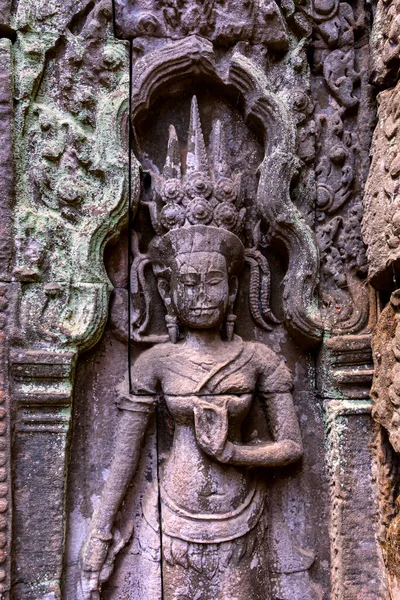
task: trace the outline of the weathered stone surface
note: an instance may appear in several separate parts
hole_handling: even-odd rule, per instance
[[[11,12],[11,0],[1,0],[0,3],[0,28],[4,26],[6,31],[10,24]]]
[[[398,42],[399,2],[378,1],[372,37],[372,65],[371,81],[385,89],[378,96],[378,120],[371,149],[372,159],[364,196],[363,236],[367,246],[368,267],[370,280],[378,290],[385,290],[378,305],[378,322],[372,338],[372,347],[374,363],[374,374],[372,390],[373,416],[384,429],[379,432],[376,445],[378,459],[377,472],[380,490],[379,509],[379,538],[384,562],[388,577],[388,594],[392,599],[399,598],[399,564],[398,529],[399,525],[397,480],[398,476],[399,429],[398,374],[398,319],[399,305],[398,282],[399,260],[399,232],[397,224],[399,215],[398,196],[398,175],[397,168],[399,148],[398,126],[399,80],[399,47]]]
[[[103,2],[90,12],[83,27],[75,35],[68,27],[67,15],[74,22],[68,5],[48,16],[48,26],[66,27],[62,32],[52,30],[47,37],[41,30],[47,22],[43,17],[35,33],[20,34],[16,52],[18,61],[17,93],[21,99],[16,116],[16,128],[23,127],[27,134],[18,145],[18,199],[16,224],[21,239],[16,257],[14,273],[21,282],[20,337],[42,346],[49,342],[79,346],[94,342],[106,320],[108,295],[110,290],[102,265],[102,248],[104,240],[124,217],[127,200],[127,168],[128,154],[123,130],[124,112],[127,106],[128,82],[126,76],[127,46],[113,37],[111,26],[111,5]],[[32,99],[32,71],[26,68],[34,39],[42,54],[57,46],[54,58],[37,72],[41,86]],[[17,17],[22,19],[23,8],[20,3]],[[30,169],[23,167],[29,162]]]
[[[129,193],[127,123],[129,58],[127,44],[115,39],[112,26],[112,6],[110,2],[33,3],[20,1],[13,18],[18,40],[14,46],[16,110],[14,116],[16,180],[16,199],[14,211],[16,249],[13,265],[13,318],[9,332],[13,346],[12,391],[16,432],[13,451],[15,506],[14,532],[18,541],[14,546],[14,598],[61,598],[64,533],[65,483],[67,462],[74,359],[78,348],[90,346],[99,338],[106,321],[111,286],[104,269],[103,254],[105,240],[116,234],[126,215]],[[137,169],[132,168],[132,187],[137,183]]]
[[[64,466],[67,449],[75,358],[74,353],[31,351],[11,353],[11,367],[14,383],[13,398],[17,405],[13,459],[14,489],[14,530],[17,534],[13,547],[15,562],[13,597],[19,600],[43,598],[60,598],[63,555],[64,529],[64,502],[65,480]]]
[[[390,87],[398,82],[399,77],[400,59],[399,33],[400,19],[399,21],[400,9],[400,3],[396,0],[379,0],[377,5],[372,35],[372,81],[379,86]]]
[[[369,166],[369,148],[371,137],[371,122],[374,118],[374,105],[368,80],[369,58],[368,30],[370,14],[362,1],[354,6],[344,2],[332,3],[332,18],[317,23],[313,62],[315,77],[312,82],[315,107],[314,118],[316,125],[316,231],[321,253],[321,301],[323,314],[326,318],[328,327],[335,335],[363,333],[368,327],[369,298],[365,286],[361,283],[366,277],[367,265],[361,233],[361,197]],[[361,37],[361,43],[355,40]]]
[[[374,364],[374,375],[371,395],[373,403],[373,415],[376,421],[387,430],[378,436],[376,448],[378,459],[378,480],[380,488],[380,510],[379,519],[380,523],[379,538],[382,549],[383,557],[388,573],[391,598],[397,598],[399,586],[399,569],[398,534],[399,514],[398,510],[399,502],[397,495],[398,461],[398,453],[400,448],[399,427],[399,404],[398,400],[399,392],[398,382],[399,376],[399,358],[398,347],[399,295],[397,289],[391,296],[390,301],[381,313],[372,341]]]
[[[378,124],[375,131],[372,149],[372,161],[363,201],[364,206],[363,236],[367,246],[368,268],[371,281],[379,289],[385,289],[389,290],[396,286],[400,246],[398,223],[400,216],[400,209],[397,190],[399,175],[397,167],[399,159],[399,121],[398,106],[400,99],[400,84],[393,89],[379,93]]]
[[[11,221],[11,207],[14,197],[14,176],[13,153],[12,130],[12,87],[11,58],[11,44],[9,40],[5,39],[0,40],[0,137],[1,141],[0,154],[0,237],[0,280],[5,281],[10,280],[10,272],[12,256]]]
[[[8,354],[9,350],[8,335],[10,320],[10,315],[13,311],[13,287],[10,283],[13,251],[13,242],[11,226],[11,213],[14,196],[14,176],[12,130],[12,66],[11,43],[8,39],[1,39],[0,44],[0,241],[0,384],[0,540],[0,597],[7,598],[11,583],[10,576],[11,536],[12,526],[11,463],[10,449],[11,435],[11,425],[8,362]]]
[[[375,523],[378,511],[378,496],[376,476],[376,458],[373,451],[375,433],[371,426],[370,417],[371,401],[347,401],[333,400],[328,403],[327,412],[328,416],[329,446],[328,454],[330,467],[331,495],[331,517],[330,532],[332,548],[332,569],[337,573],[333,580],[332,598],[362,598],[368,600],[385,597],[385,584],[380,549],[375,532],[367,523]]]
[[[399,343],[398,318],[399,301],[398,293],[394,292],[391,297],[390,303],[386,306],[381,315],[374,333],[373,343],[374,373],[374,380],[372,390],[372,397],[374,401],[373,415],[376,420],[389,431],[389,440],[396,451],[400,452],[400,441],[399,428],[400,424],[399,403],[397,399],[399,395],[399,380],[400,372],[398,362],[399,357],[397,348]]]
[[[0,227],[13,232],[15,249],[5,243],[4,313],[10,312],[14,498],[13,597],[32,600],[154,600],[178,598],[313,600],[331,596],[337,600],[387,599],[387,579],[377,538],[392,582],[397,521],[394,517],[396,461],[370,416],[371,334],[379,304],[366,283],[367,265],[361,233],[361,198],[368,171],[375,98],[369,83],[369,35],[374,6],[363,1],[247,2],[104,1],[46,2],[19,0],[9,23],[18,32],[14,50],[14,153],[16,177],[12,227],[8,220],[9,195],[0,198]],[[9,522],[0,520],[1,533],[9,534]],[[5,406],[8,411],[8,379],[4,379]]]
[[[233,0],[223,4],[214,1],[208,2],[206,7],[196,0],[185,5],[172,2],[157,2],[153,3],[146,0],[134,1],[117,0],[115,4],[116,12],[117,37],[132,38],[143,36],[181,38],[188,35],[197,34],[212,40],[219,44],[232,44],[242,40],[254,43],[262,44],[276,51],[286,51],[289,46],[288,26],[285,20],[286,16],[292,17],[296,9],[288,6],[282,7],[274,0],[270,0],[260,3],[252,1],[245,3]]]

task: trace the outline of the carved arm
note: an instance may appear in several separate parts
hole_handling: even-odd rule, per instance
[[[115,451],[108,478],[104,487],[100,503],[94,513],[91,524],[88,538],[82,550],[81,563],[83,570],[98,575],[94,579],[98,580],[98,576],[104,564],[112,537],[111,530],[116,513],[124,497],[129,484],[138,467],[143,439],[149,422],[155,398],[149,398],[147,403],[143,401],[143,410],[127,410],[123,410],[120,420]]]
[[[221,462],[245,466],[262,467],[276,467],[288,465],[299,460],[303,454],[303,447],[298,422],[293,403],[292,395],[290,393],[268,394],[258,394],[265,400],[268,419],[273,441],[256,444],[237,444],[227,441],[222,452],[214,456]]]

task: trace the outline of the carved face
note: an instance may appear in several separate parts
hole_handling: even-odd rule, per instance
[[[231,286],[225,257],[217,252],[194,252],[179,254],[176,259],[176,265],[171,274],[170,286],[171,300],[178,318],[183,325],[194,328],[210,328],[220,325],[224,319],[230,299],[230,288],[234,288],[233,299],[236,292],[236,278],[231,278]]]

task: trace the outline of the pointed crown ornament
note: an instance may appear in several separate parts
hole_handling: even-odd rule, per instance
[[[242,207],[241,175],[232,176],[225,155],[225,143],[221,121],[214,121],[212,133],[212,172],[210,168],[200,118],[196,96],[192,98],[186,162],[184,172],[182,168],[178,138],[174,126],[170,125],[167,155],[162,176],[157,189],[158,202],[151,210],[152,225],[159,236],[171,230],[190,225],[208,225],[225,229],[239,236],[243,227],[246,209]]]

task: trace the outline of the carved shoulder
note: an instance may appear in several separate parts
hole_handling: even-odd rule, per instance
[[[156,345],[142,352],[134,362],[131,373],[131,385],[133,393],[142,394],[156,394],[159,390],[159,385],[163,364],[168,357],[171,357],[173,350],[173,344],[169,343]]]
[[[257,363],[258,381],[257,387],[259,391],[267,393],[283,393],[291,391],[293,384],[293,378],[291,373],[285,362],[285,359],[268,347],[260,343],[254,342],[252,344],[254,348],[254,359]]]

